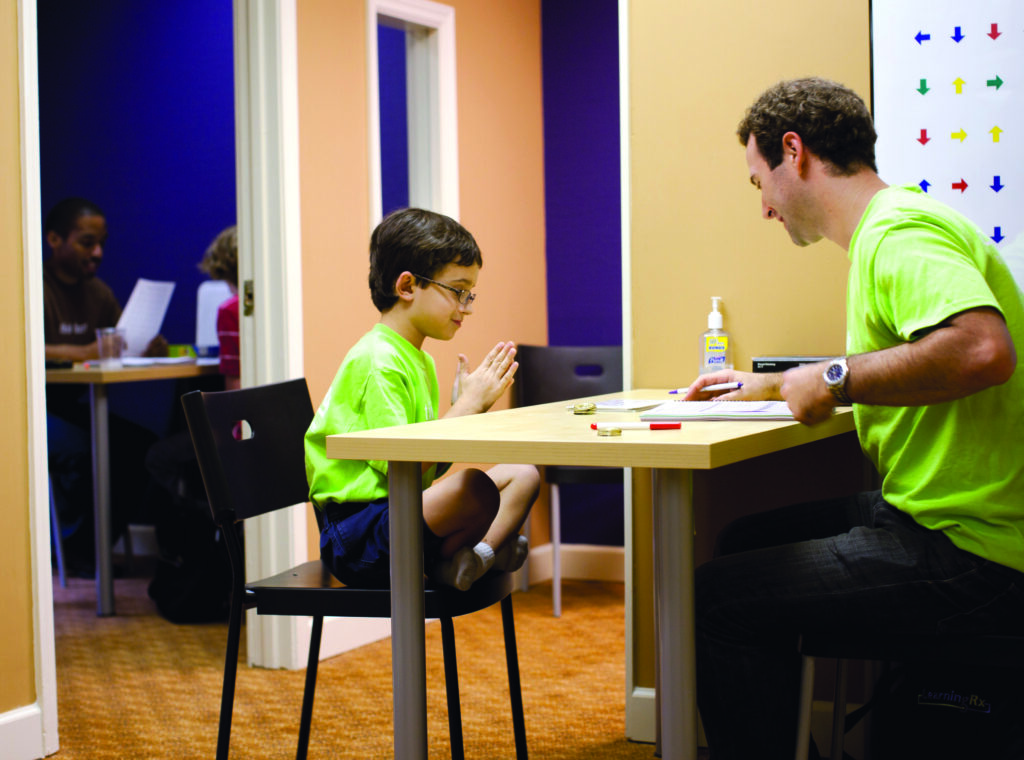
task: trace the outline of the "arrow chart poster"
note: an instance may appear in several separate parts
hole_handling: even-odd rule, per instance
[[[879,136],[876,151],[879,173],[889,184],[918,184],[930,194],[968,215],[997,245],[1023,283],[1015,258],[1024,246],[1024,40],[1024,4],[1017,0],[976,0],[972,2],[938,2],[934,0],[872,0],[874,118]]]

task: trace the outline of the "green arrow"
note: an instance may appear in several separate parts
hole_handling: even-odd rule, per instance
[[[995,79],[991,79],[986,81],[987,86],[994,87],[998,90],[1001,86],[1003,84],[1003,80],[997,75]]]
[[[927,86],[927,80],[923,78],[920,81],[920,85],[917,89],[918,92],[923,95],[927,93],[930,90]]]

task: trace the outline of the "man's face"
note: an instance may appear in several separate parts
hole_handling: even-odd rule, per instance
[[[746,153],[751,183],[762,192],[762,216],[767,219],[779,219],[796,245],[805,246],[822,239],[822,235],[814,218],[815,209],[806,191],[806,184],[798,171],[796,158],[785,150],[782,162],[774,169],[769,169],[767,162],[758,150],[754,136],[748,138]]]
[[[107,237],[107,231],[104,216],[86,215],[78,218],[65,239],[52,230],[47,233],[47,241],[53,252],[53,259],[62,279],[68,282],[78,282],[95,276],[103,255],[103,245]]]

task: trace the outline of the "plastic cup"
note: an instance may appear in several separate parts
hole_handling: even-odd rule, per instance
[[[99,361],[101,369],[113,369],[122,367],[122,358],[126,343],[125,331],[115,327],[97,328],[97,343],[99,355]]]

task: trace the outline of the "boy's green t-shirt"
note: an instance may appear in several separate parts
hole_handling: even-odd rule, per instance
[[[305,436],[306,477],[310,485],[310,499],[319,509],[329,502],[367,502],[386,497],[388,493],[387,461],[328,460],[325,449],[327,435],[413,423],[436,419],[439,406],[439,391],[434,361],[428,353],[417,349],[392,329],[378,323],[353,346],[342,363]],[[436,465],[423,474],[423,488],[429,487],[436,476]]]
[[[958,548],[1024,572],[1024,370],[1019,367],[1008,382],[955,401],[919,407],[853,406],[862,447],[882,475],[884,499],[929,529],[943,530]],[[912,186],[886,188],[873,197],[850,243],[851,268],[847,297],[847,353],[867,353],[915,340],[951,316],[972,308],[991,306],[1003,315],[1015,344],[1024,361],[1024,297],[995,248],[971,222],[958,213]]]

